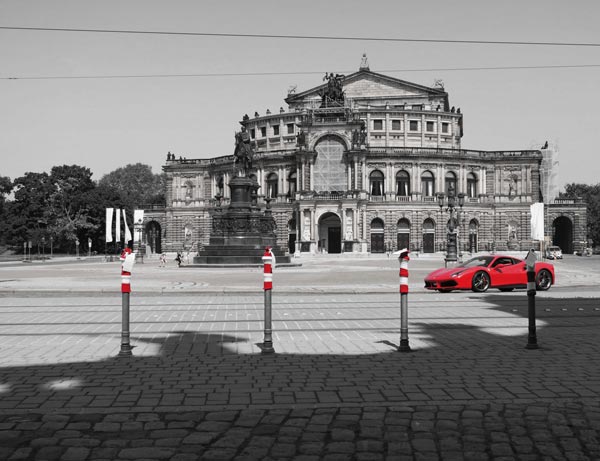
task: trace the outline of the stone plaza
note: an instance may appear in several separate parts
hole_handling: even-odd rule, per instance
[[[538,350],[527,350],[527,291],[436,294],[423,290],[423,276],[444,263],[441,254],[411,256],[409,284],[409,353],[398,352],[400,325],[397,258],[385,256],[316,255],[293,260],[303,265],[275,267],[273,295],[273,355],[261,354],[264,309],[261,268],[179,268],[171,259],[165,268],[152,259],[136,264],[132,277],[131,312],[132,357],[118,357],[121,333],[120,263],[90,260],[0,265],[0,459],[65,460],[414,460],[531,460],[600,460],[600,377],[598,331],[600,320],[599,259],[568,256],[556,262],[557,286],[536,295]]]

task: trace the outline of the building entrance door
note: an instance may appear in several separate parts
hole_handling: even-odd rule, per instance
[[[409,235],[411,234],[405,233],[398,233],[397,236],[397,246],[398,250],[405,249],[403,248],[409,249],[409,243],[410,245],[409,239]]]
[[[371,236],[371,253],[384,253],[385,251],[384,238],[384,234],[382,233],[372,233]]]
[[[423,223],[423,253],[435,253],[435,223],[431,218],[427,218]]]
[[[423,236],[423,252],[426,253],[434,253],[434,234],[432,233],[424,233]]]
[[[319,228],[318,232],[319,236],[319,251],[326,251],[329,253],[341,253],[341,221],[338,215],[329,211],[321,217],[319,221]]]
[[[341,227],[329,227],[328,230],[328,247],[327,249],[328,253],[341,253]]]

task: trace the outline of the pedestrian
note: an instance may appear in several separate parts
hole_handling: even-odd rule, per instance
[[[160,255],[159,262],[159,267],[166,267],[166,254],[164,252]]]
[[[177,263],[179,268],[180,267],[181,267],[182,260],[182,256],[181,256],[180,252],[177,252],[177,256],[176,256],[175,260]]]

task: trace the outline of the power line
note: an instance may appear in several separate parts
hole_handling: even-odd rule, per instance
[[[539,46],[558,46],[581,47],[600,47],[600,43],[584,42],[549,42],[515,41],[473,40],[443,39],[428,39],[381,37],[339,36],[303,35],[263,34],[219,33],[197,32],[186,32],[135,30],[93,29],[69,28],[18,27],[6,26],[0,26],[1,30],[30,31],[74,32],[118,34],[185,36],[225,37],[242,38],[266,38],[287,39],[320,40],[370,41],[383,42],[407,42],[430,43],[474,44],[491,45],[516,45]]]
[[[199,78],[222,77],[241,77],[264,76],[293,75],[304,75],[323,74],[323,71],[300,71],[296,72],[260,72],[238,73],[212,73],[190,74],[150,74],[128,75],[110,75],[66,76],[46,76],[0,77],[0,80],[50,80],[83,79],[139,79],[162,78]],[[551,65],[529,66],[510,66],[476,67],[436,68],[412,69],[382,70],[377,72],[379,73],[433,72],[470,71],[511,70],[552,69],[585,68],[595,68],[600,67],[600,64],[575,64],[573,65]],[[354,71],[339,71],[346,74],[352,73]]]

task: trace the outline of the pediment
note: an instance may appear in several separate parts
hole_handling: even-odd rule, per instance
[[[400,99],[404,98],[413,100],[417,99],[446,98],[447,94],[443,89],[437,88],[432,88],[391,77],[366,70],[360,71],[346,76],[342,84],[343,90],[346,98],[357,100],[382,99]],[[286,99],[287,103],[293,105],[299,104],[320,98],[321,91],[326,88],[326,83],[300,93],[289,95]]]

